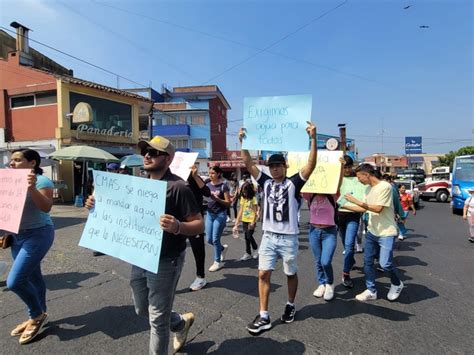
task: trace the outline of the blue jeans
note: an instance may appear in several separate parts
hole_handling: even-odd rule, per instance
[[[179,257],[171,258],[164,258],[160,260],[159,265],[158,274],[147,271],[136,266],[132,266],[130,285],[132,289],[135,310],[138,315],[149,319],[150,327],[150,336],[149,353],[154,354],[167,355],[170,335],[170,331],[175,332],[182,330],[185,324],[180,314],[172,311],[173,304],[177,285],[184,262],[185,253],[183,252]]]
[[[207,240],[209,244],[214,246],[214,259],[216,262],[220,262],[221,254],[223,248],[220,240],[226,224],[227,217],[226,210],[218,213],[207,212],[206,216],[205,227],[205,232]]]
[[[343,273],[350,273],[352,268],[355,263],[354,252],[355,244],[358,232],[359,225],[360,219],[360,214],[356,213],[340,213],[338,216],[338,225],[342,243],[344,247],[345,252],[343,258]]]
[[[405,226],[405,223],[402,223],[398,222],[397,224],[401,235],[405,236],[407,232],[407,230]],[[408,218],[409,213],[408,211],[404,211],[402,216],[401,217],[406,223],[407,216]]]
[[[393,248],[395,241],[395,236],[389,237],[378,237],[369,232],[368,232],[365,239],[364,262],[364,268],[366,280],[366,287],[372,292],[376,292],[375,282],[376,272],[374,266],[374,259],[378,257],[380,265],[384,270],[389,273],[392,285],[400,285],[400,279],[397,271],[392,262],[393,260]]]
[[[13,237],[11,251],[14,261],[7,279],[7,287],[18,296],[27,305],[30,318],[34,318],[39,316],[46,311],[46,288],[40,265],[42,260],[45,256],[52,245],[54,238],[54,226],[47,225],[42,227],[21,231]]]
[[[334,281],[332,264],[332,260],[337,244],[337,231],[336,227],[322,228],[311,226],[309,233],[309,239],[311,247],[315,260],[315,269],[318,281],[320,285],[333,284]]]

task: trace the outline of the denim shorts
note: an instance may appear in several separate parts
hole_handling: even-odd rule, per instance
[[[279,256],[283,259],[283,270],[286,275],[291,276],[297,274],[297,262],[296,260],[299,246],[298,239],[298,235],[294,234],[280,234],[264,231],[259,249],[259,264],[258,269],[262,271],[274,270],[276,262]]]

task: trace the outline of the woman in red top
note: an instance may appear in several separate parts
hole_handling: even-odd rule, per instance
[[[400,200],[404,214],[401,219],[400,223],[398,223],[399,228],[400,230],[398,238],[400,240],[404,240],[406,237],[407,229],[406,231],[405,223],[409,213],[409,209],[412,209],[413,213],[413,215],[416,215],[416,210],[413,203],[413,199],[412,195],[407,192],[406,193],[406,188],[404,185],[400,185],[399,188]]]

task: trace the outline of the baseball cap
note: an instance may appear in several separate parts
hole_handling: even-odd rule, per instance
[[[109,163],[106,165],[106,169],[109,170],[118,170],[120,167],[121,166],[117,163]]]
[[[273,164],[286,164],[286,160],[284,156],[281,154],[272,154],[268,160],[267,165],[269,166]]]
[[[175,152],[175,148],[171,142],[167,139],[161,136],[155,136],[149,141],[144,141],[146,140],[139,141],[137,145],[140,150],[142,150],[149,146],[159,151],[165,152],[166,153],[171,156],[173,156]]]

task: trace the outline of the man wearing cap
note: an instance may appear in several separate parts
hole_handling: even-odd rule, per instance
[[[293,322],[296,312],[296,308],[294,303],[298,284],[296,259],[298,251],[298,201],[301,189],[315,168],[317,155],[316,144],[316,127],[309,121],[307,130],[311,143],[311,149],[307,164],[302,168],[300,172],[290,177],[286,177],[287,169],[287,164],[283,154],[273,154],[268,161],[271,177],[260,171],[252,160],[248,151],[243,149],[241,155],[244,163],[249,172],[263,189],[263,212],[262,216],[263,224],[262,228],[263,234],[259,250],[259,294],[260,312],[252,322],[248,324],[247,329],[251,334],[258,334],[272,327],[268,310],[270,287],[270,277],[279,256],[283,259],[283,271],[287,275],[288,293],[288,301],[285,307],[281,320],[286,323]],[[245,137],[245,129],[241,128],[239,134],[240,143]]]
[[[130,283],[132,290],[136,313],[141,316],[148,317],[151,326],[149,354],[167,354],[170,330],[175,333],[173,344],[173,349],[176,353],[185,343],[189,329],[194,321],[194,316],[191,312],[181,315],[172,311],[173,303],[177,285],[184,262],[187,237],[203,233],[204,229],[204,224],[199,207],[189,186],[179,177],[171,173],[169,166],[174,158],[175,148],[166,138],[155,136],[151,141],[139,141],[138,146],[144,159],[144,169],[148,174],[150,179],[167,181],[167,190],[165,214],[160,217],[160,225],[163,230],[163,236],[158,275],[133,265]],[[93,197],[89,197],[86,203],[86,207],[93,208]]]

